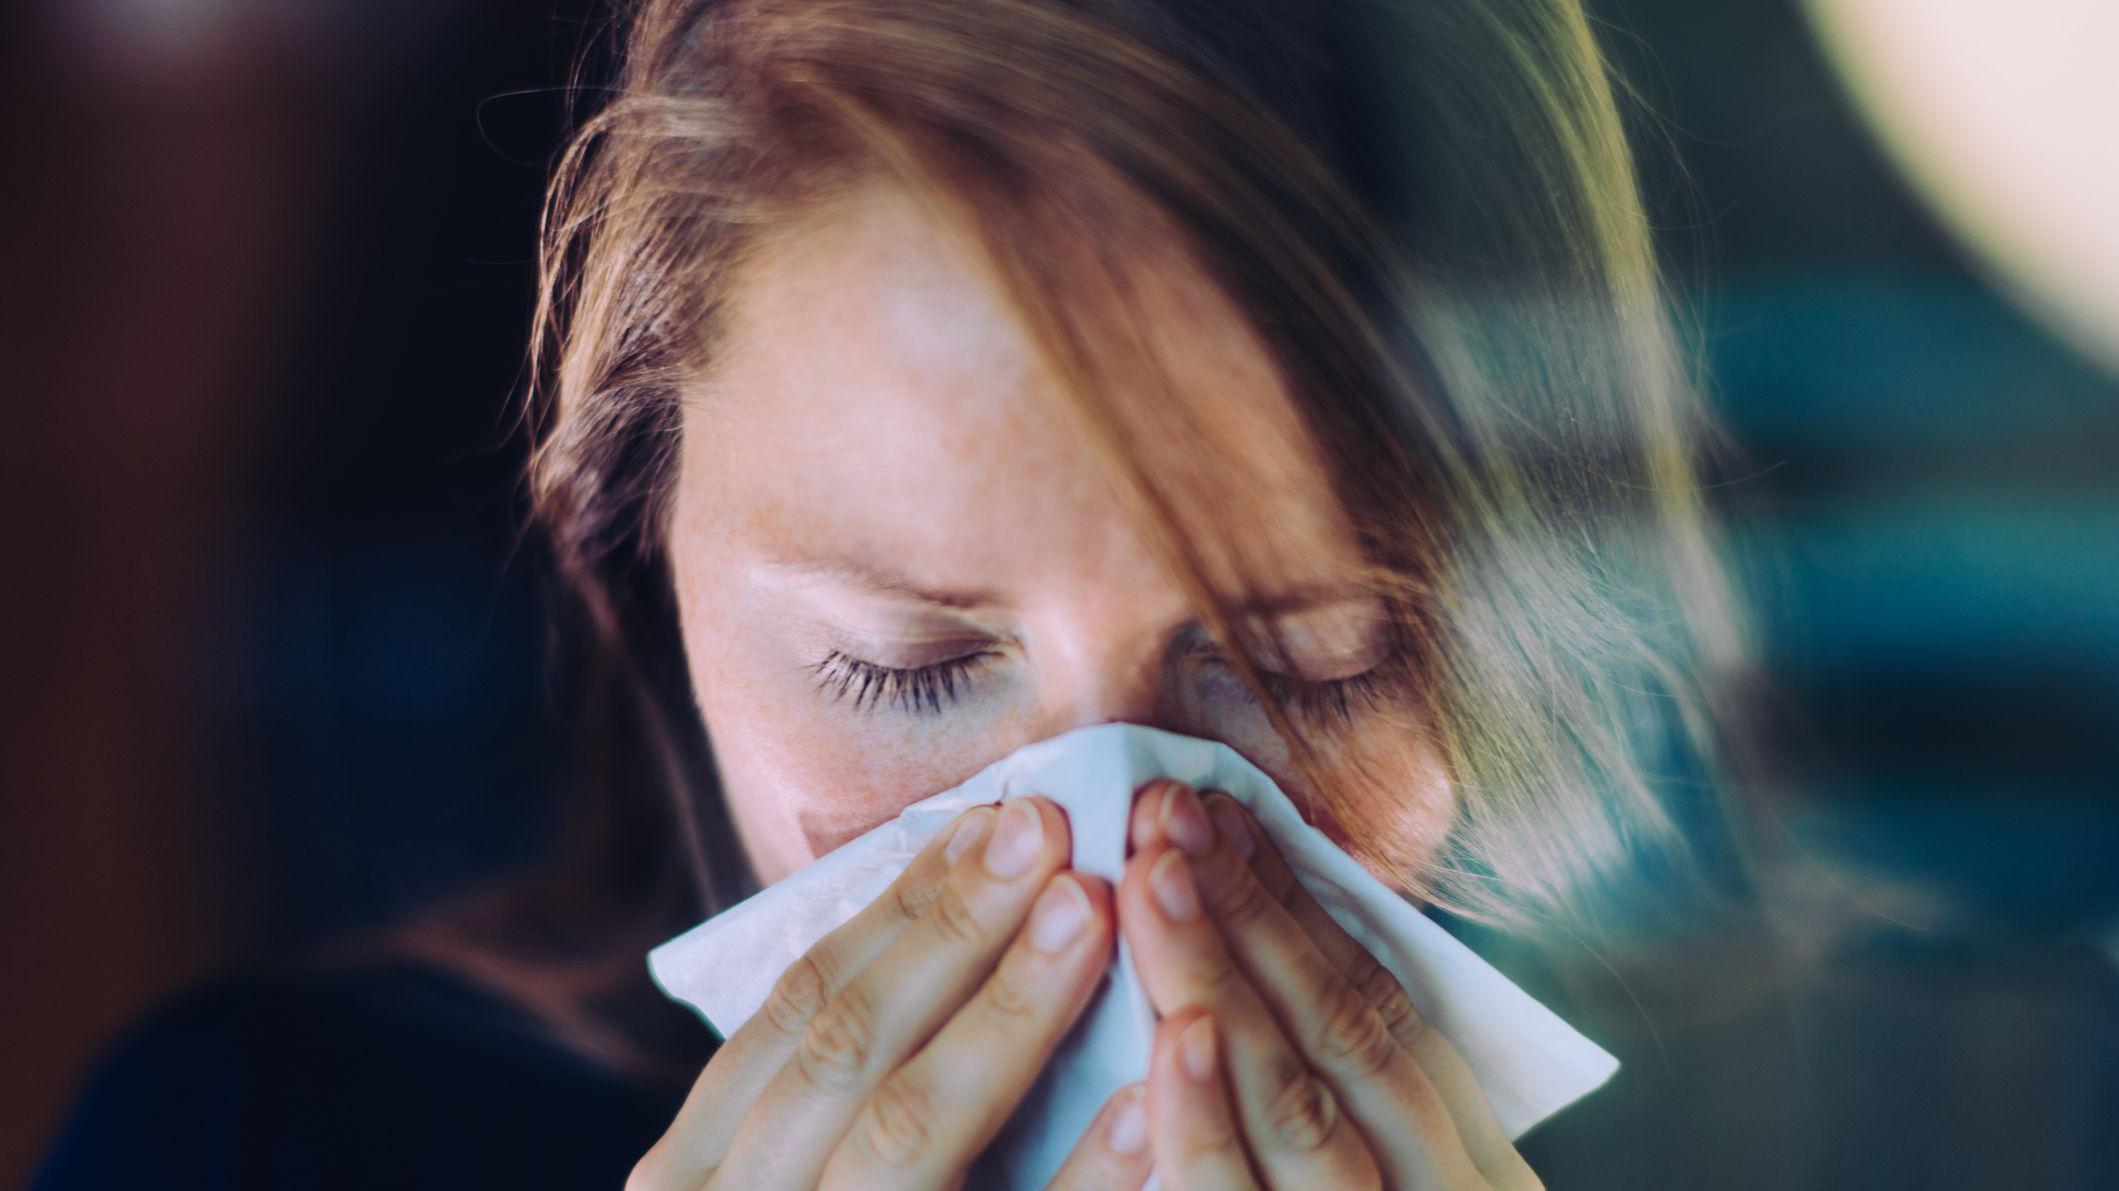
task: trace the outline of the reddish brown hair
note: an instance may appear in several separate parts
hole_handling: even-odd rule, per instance
[[[616,82],[560,161],[548,205],[533,404],[535,506],[623,728],[655,764],[594,792],[607,810],[651,787],[658,794],[600,847],[634,864],[603,876],[640,893],[628,947],[743,892],[747,877],[716,793],[673,626],[663,532],[685,388],[712,366],[720,313],[743,256],[804,206],[880,173],[924,196],[994,273],[1135,512],[1255,689],[1260,648],[1217,597],[1198,544],[1216,532],[1139,458],[1146,425],[1186,415],[1178,402],[1117,402],[1104,375],[1153,373],[1131,341],[1121,244],[1146,235],[1178,246],[1228,292],[1285,376],[1403,633],[1460,806],[1439,858],[1393,850],[1402,811],[1384,784],[1317,786],[1336,819],[1362,825],[1371,861],[1453,911],[1508,925],[1564,919],[1594,885],[1654,852],[1681,848],[1670,798],[1706,796],[1652,777],[1673,756],[1712,757],[1723,684],[1743,657],[1694,477],[1704,421],[1672,338],[1607,71],[1576,0],[1372,0],[1341,5],[1102,0],[647,0],[625,22]],[[1261,700],[1303,763],[1304,738],[1267,697]]]

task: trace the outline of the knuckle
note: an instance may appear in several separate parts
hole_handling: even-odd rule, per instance
[[[1335,1098],[1323,1082],[1304,1068],[1282,1082],[1264,1108],[1261,1120],[1274,1144],[1284,1150],[1298,1152],[1313,1151],[1325,1145],[1331,1138],[1340,1120],[1340,1113]]]
[[[1416,1009],[1397,979],[1372,956],[1363,951],[1356,959],[1347,974],[1347,980],[1375,1009],[1387,1032],[1397,1045],[1409,1049],[1424,1036],[1430,1027],[1425,1019]]]
[[[1342,974],[1347,983],[1373,1002],[1379,1002],[1387,992],[1397,987],[1395,980],[1374,956],[1364,950],[1357,949],[1355,955],[1346,965]]]
[[[869,1099],[861,1112],[856,1133],[865,1151],[883,1168],[901,1170],[915,1166],[929,1150],[934,1109],[931,1095],[920,1081],[901,1072],[884,1081]]]
[[[1224,1114],[1204,1114],[1192,1122],[1182,1138],[1181,1149],[1184,1154],[1194,1159],[1231,1153],[1241,1153],[1244,1147],[1240,1125]]]
[[[969,900],[961,889],[952,884],[941,891],[934,901],[926,917],[931,921],[932,927],[945,942],[969,948],[979,948],[985,941],[987,932]]]
[[[1236,878],[1226,883],[1215,909],[1224,926],[1231,930],[1248,930],[1260,922],[1278,905],[1272,895],[1256,880],[1239,873]]]
[[[1221,1004],[1244,995],[1246,979],[1227,948],[1217,943],[1200,949],[1184,971],[1188,982],[1198,990],[1203,1000],[1212,1004]]]
[[[1039,986],[1033,975],[1022,970],[1022,966],[1011,956],[1009,961],[1004,961],[982,988],[980,997],[988,1016],[1008,1024],[1019,1024],[1034,1020],[1040,1016],[1043,1000],[1038,994]]]
[[[900,924],[912,922],[924,914],[934,901],[935,891],[931,884],[900,881],[891,884],[889,891],[888,913],[893,921]]]
[[[1432,1031],[1432,1027],[1426,1018],[1415,1009],[1404,992],[1398,990],[1390,994],[1378,1011],[1393,1039],[1402,1048],[1412,1052],[1424,1043]]]
[[[818,1087],[837,1089],[857,1084],[869,1067],[876,1050],[873,1009],[867,997],[857,986],[850,985],[817,1014],[803,1033],[795,1054],[803,1075]]]
[[[1381,1015],[1366,997],[1347,984],[1335,980],[1322,999],[1322,1012],[1313,1045],[1320,1059],[1360,1077],[1384,1071],[1396,1055],[1397,1046]]]
[[[797,1035],[825,1008],[829,998],[829,982],[821,962],[811,952],[801,956],[789,966],[771,988],[762,1010],[774,1027],[785,1035]]]

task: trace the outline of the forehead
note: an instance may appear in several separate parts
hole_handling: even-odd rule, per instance
[[[1061,390],[1012,306],[952,234],[905,191],[877,184],[817,208],[758,246],[734,286],[710,379],[687,405],[685,472],[716,491],[727,516],[760,532],[846,537],[833,546],[883,542],[942,573],[996,537],[1034,537],[1044,548],[1109,554],[1136,536],[1105,467],[1074,421]],[[1276,369],[1234,307],[1180,252],[1150,244],[1129,257],[1130,325],[1169,383],[1120,368],[1111,372],[1130,447],[1178,504],[1180,518],[1204,545],[1219,583],[1279,570],[1314,579],[1348,565],[1351,535],[1326,483],[1326,472]]]

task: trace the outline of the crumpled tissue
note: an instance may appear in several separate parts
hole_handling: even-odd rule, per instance
[[[1333,918],[1397,977],[1421,1013],[1457,1048],[1483,1089],[1500,1126],[1511,1139],[1608,1080],[1618,1061],[1566,1024],[1308,824],[1268,776],[1224,744],[1132,724],[1108,723],[1081,728],[1020,748],[952,789],[911,804],[895,818],[649,953],[649,969],[664,993],[696,1009],[725,1038],[755,1013],[786,966],[879,895],[931,838],[965,808],[1028,794],[1045,795],[1067,810],[1077,869],[1117,882],[1127,855],[1127,828],[1134,791],[1157,776],[1230,793],[1252,811],[1304,886]],[[1122,942],[1108,978],[999,1136],[994,1148],[1009,1188],[1043,1188],[1112,1091],[1145,1077],[1155,1017]]]

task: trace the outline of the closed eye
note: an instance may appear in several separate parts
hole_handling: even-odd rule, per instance
[[[959,701],[961,687],[968,687],[971,675],[996,655],[991,651],[981,651],[915,668],[889,667],[857,658],[834,649],[809,668],[819,687],[833,702],[850,701],[855,710],[871,710],[888,704],[915,715],[934,715]]]
[[[1350,677],[1322,682],[1299,680],[1268,672],[1260,674],[1270,694],[1285,707],[1298,714],[1314,719],[1329,718],[1350,726],[1361,711],[1374,709],[1384,703],[1395,672],[1391,665],[1392,658],[1370,670]]]
[[[1352,675],[1326,680],[1304,679],[1260,667],[1257,671],[1268,694],[1288,711],[1314,721],[1330,721],[1349,727],[1363,711],[1376,709],[1390,700],[1404,674],[1404,652],[1394,649],[1368,669]],[[1201,639],[1190,652],[1204,662],[1227,670],[1232,681],[1238,681],[1237,671],[1224,653],[1211,642]]]
[[[961,699],[976,674],[999,654],[987,649],[919,667],[893,667],[871,662],[834,649],[809,667],[817,686],[833,703],[846,702],[863,712],[889,706],[916,716],[935,716]],[[1329,680],[1304,679],[1261,669],[1260,677],[1269,695],[1291,712],[1314,721],[1331,721],[1347,727],[1363,712],[1387,703],[1403,674],[1402,653],[1395,651],[1362,673]],[[1216,647],[1203,643],[1189,651],[1208,663],[1228,669],[1233,679],[1234,668]]]

